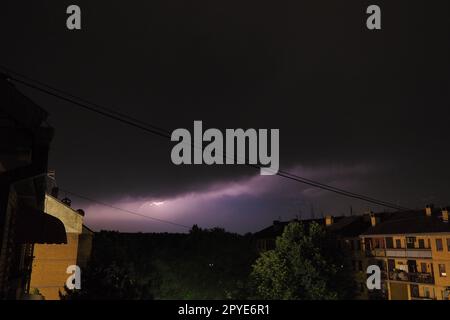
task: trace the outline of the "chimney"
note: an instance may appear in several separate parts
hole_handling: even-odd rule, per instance
[[[67,205],[67,206],[71,207],[71,199],[70,199],[66,197],[62,199],[61,202]]]
[[[56,174],[55,170],[48,170],[47,175],[48,177],[54,180],[55,180]]]
[[[51,191],[51,196],[52,196],[57,199],[58,197],[59,192],[59,188],[57,187],[53,187]]]
[[[448,212],[449,208],[447,207],[446,207],[442,209],[442,216],[443,222],[448,223],[449,221],[449,210]]]
[[[279,220],[274,220],[273,223],[273,230],[276,232],[280,230],[281,226],[281,224]]]
[[[332,225],[334,221],[334,220],[333,216],[329,215],[328,214],[325,218],[325,225],[328,226]]]
[[[372,227],[375,227],[380,221],[379,217],[376,217],[375,215],[371,210],[369,213],[371,224]]]
[[[427,204],[425,210],[426,216],[429,216],[429,218],[432,214],[433,208],[433,204]]]

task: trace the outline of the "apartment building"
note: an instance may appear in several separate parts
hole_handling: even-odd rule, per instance
[[[355,298],[360,299],[419,300],[449,300],[450,286],[450,225],[448,221],[448,209],[437,210],[430,205],[424,210],[415,210],[400,212],[390,212],[370,213],[361,215],[336,217],[328,216],[322,219],[301,220],[306,224],[315,222],[323,226],[330,232],[334,233],[339,243],[339,248],[350,260],[357,290]],[[275,239],[282,234],[284,228],[289,222],[274,221],[274,225],[255,233],[257,250],[261,252],[275,248]],[[370,265],[377,265],[381,268],[382,286],[380,290],[368,290],[366,283],[367,277],[366,269]]]
[[[355,299],[367,300],[370,296],[375,299],[375,294],[369,292],[366,285],[367,275],[366,271],[367,269],[368,263],[362,247],[362,242],[359,235],[370,227],[370,218],[366,215],[360,215],[358,216],[352,216],[340,217],[337,219],[331,216],[325,216],[325,226],[327,231],[335,234],[339,247],[348,259],[352,269],[356,288],[355,293]]]
[[[387,217],[371,215],[371,227],[360,235],[368,264],[378,264],[382,270],[383,292],[386,299],[393,300],[449,300],[450,284],[450,225],[448,221],[448,209],[434,210],[432,206],[427,206],[425,210],[397,213]]]
[[[366,272],[367,266],[367,261],[362,246],[360,234],[370,227],[370,219],[368,215],[340,216],[335,217],[328,214],[325,218],[317,219],[308,219],[299,221],[304,225],[308,225],[313,222],[323,226],[329,232],[334,234],[338,242],[339,247],[349,260],[354,276],[356,289],[355,296],[356,299],[368,299],[369,295],[374,296],[367,289],[366,282],[367,276]],[[258,252],[263,252],[275,248],[276,238],[282,235],[284,228],[291,222],[300,220],[293,220],[288,222],[274,221],[272,225],[256,233],[255,232],[256,245]]]

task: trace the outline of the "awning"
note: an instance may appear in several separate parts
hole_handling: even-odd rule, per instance
[[[67,237],[64,225],[59,219],[34,208],[29,207],[19,208],[16,216],[15,233],[15,242],[24,244],[26,243],[51,244],[67,244]]]

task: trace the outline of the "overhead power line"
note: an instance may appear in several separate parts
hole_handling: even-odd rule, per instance
[[[60,190],[66,193],[71,195],[100,205],[132,215],[144,218],[163,223],[169,224],[180,227],[190,229],[190,227],[189,226],[173,222],[168,220],[157,218],[126,209],[115,206],[101,201],[96,200],[86,196],[63,189],[60,188]]]
[[[118,121],[140,129],[148,133],[151,133],[166,138],[171,138],[171,132],[143,121],[134,118],[127,115],[105,107],[56,88],[42,82],[34,80],[24,75],[18,73],[10,69],[0,66],[7,74],[9,79],[33,89],[40,91],[80,107],[84,109]],[[300,176],[280,169],[276,174],[279,176],[314,187],[325,190],[344,196],[360,200],[389,208],[400,210],[411,210],[411,209],[386,201],[381,200],[335,187],[309,179]],[[247,164],[247,166],[259,169],[263,167],[259,165]]]

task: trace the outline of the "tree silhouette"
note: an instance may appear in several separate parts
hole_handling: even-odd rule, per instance
[[[344,299],[351,298],[352,294],[353,282],[346,258],[336,248],[337,243],[333,237],[325,232],[324,228],[313,222],[307,227],[299,222],[291,222],[285,229],[282,235],[276,241],[276,249],[262,253],[253,266],[253,270],[251,275],[255,288],[258,297],[264,299],[309,300],[328,299]]]

